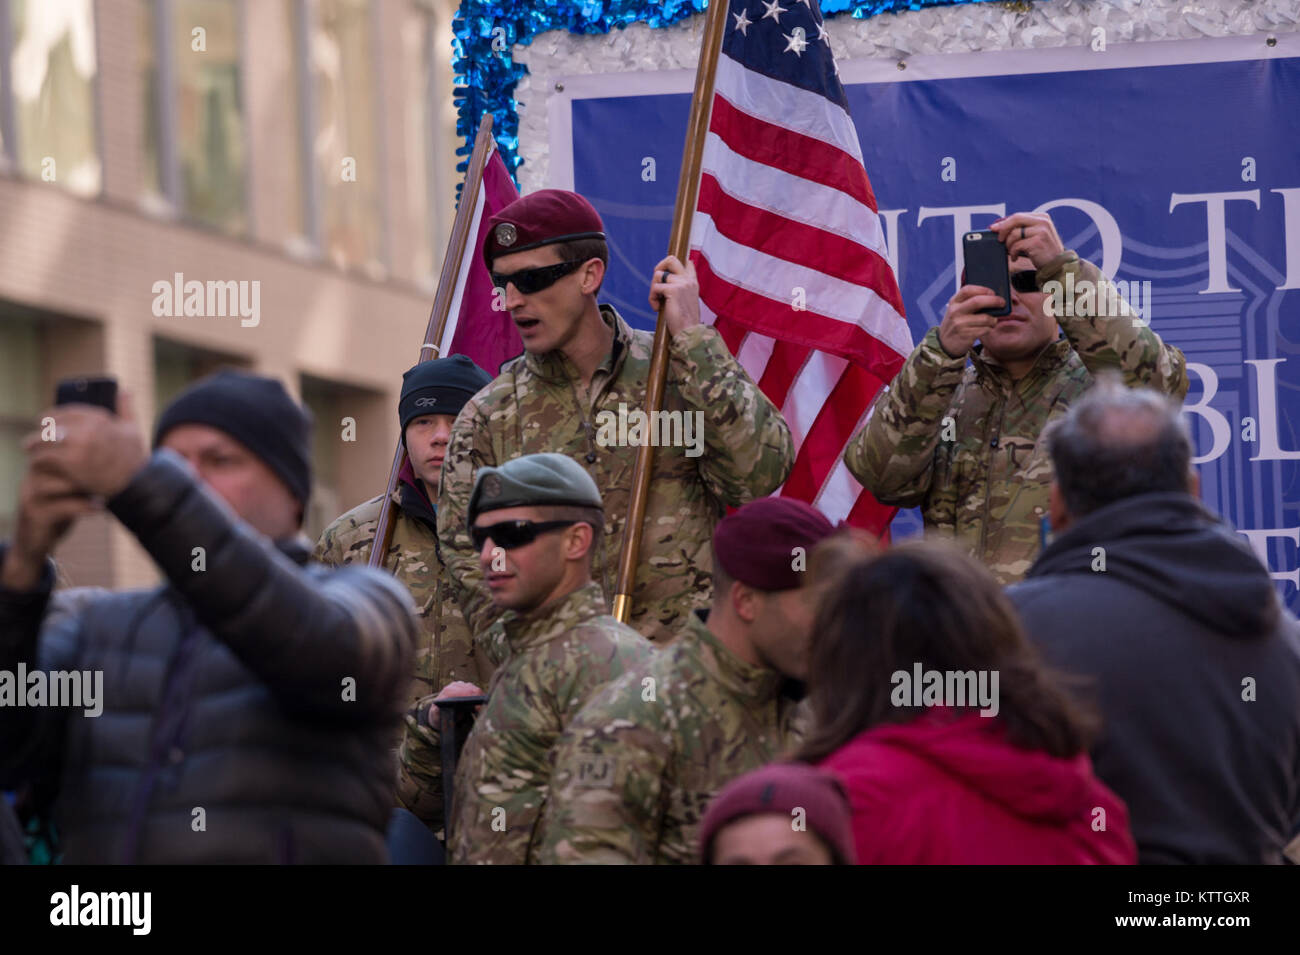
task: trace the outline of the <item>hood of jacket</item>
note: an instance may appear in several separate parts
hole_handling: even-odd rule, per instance
[[[935,708],[906,724],[875,727],[862,736],[872,744],[896,748],[935,766],[1020,818],[1044,824],[1063,825],[1085,818],[1090,806],[1110,804],[1101,800],[1100,787],[1085,753],[1071,759],[1060,759],[1044,752],[1019,748],[1007,741],[1005,724],[996,718]]]
[[[1046,548],[1026,576],[1030,579],[1055,574],[1094,574],[1095,548],[1104,548],[1105,575],[1122,581],[1187,614],[1214,631],[1226,634],[1256,635],[1272,632],[1280,618],[1280,605],[1270,575],[1245,542],[1190,494],[1161,492],[1134,496],[1097,510],[1076,523]]]

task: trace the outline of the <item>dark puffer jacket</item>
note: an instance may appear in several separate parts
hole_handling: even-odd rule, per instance
[[[136,536],[169,580],[150,591],[74,590],[52,595],[53,567],[33,592],[0,591],[0,670],[102,670],[102,715],[87,717],[81,708],[0,707],[0,786],[33,780],[55,793],[52,812],[68,863],[386,863],[384,832],[394,798],[395,768],[391,753],[409,680],[416,629],[410,597],[391,576],[359,566],[333,570],[307,563],[306,541],[272,547],[194,481],[178,458],[161,450],[123,492],[108,502],[109,510]]]

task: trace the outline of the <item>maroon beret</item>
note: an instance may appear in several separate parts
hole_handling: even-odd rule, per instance
[[[819,542],[833,533],[835,528],[823,514],[804,502],[784,497],[767,497],[748,503],[722,519],[714,530],[713,546],[717,559],[728,577],[764,591],[777,591],[797,588],[802,584],[803,571],[795,567],[795,547],[802,548],[804,557]]]
[[[793,820],[795,809],[803,809],[803,820],[809,830],[817,834],[832,852],[836,864],[853,865],[856,861],[851,809],[843,786],[838,778],[826,771],[801,763],[775,763],[733,779],[710,803],[701,823],[698,834],[700,857],[705,864],[711,864],[710,855],[714,838],[727,825],[744,817],[768,813],[783,815]]]
[[[590,202],[577,193],[558,189],[543,189],[517,199],[490,218],[488,234],[483,246],[483,258],[489,270],[495,257],[554,243],[605,237],[600,216]]]

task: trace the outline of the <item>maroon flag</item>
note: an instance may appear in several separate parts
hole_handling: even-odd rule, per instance
[[[484,169],[465,248],[439,354],[443,355],[464,354],[494,377],[503,362],[521,353],[523,348],[517,329],[507,310],[493,308],[494,293],[493,284],[481,255],[490,218],[520,196],[494,144]]]

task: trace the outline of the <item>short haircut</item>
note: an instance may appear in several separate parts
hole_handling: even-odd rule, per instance
[[[555,249],[561,261],[579,260],[585,262],[590,259],[597,258],[601,260],[607,270],[609,257],[608,246],[604,239],[582,239],[556,244]],[[604,279],[597,287],[594,294],[598,294]]]
[[[1055,475],[1069,515],[1078,519],[1115,502],[1143,493],[1188,492],[1192,452],[1191,440],[1179,406],[1166,397],[1148,388],[1128,389],[1116,375],[1108,375],[1100,379],[1065,415],[1049,427],[1046,435]]]
[[[588,556],[589,560],[594,561],[601,552],[605,522],[603,510],[594,507],[561,505],[547,506],[538,507],[545,515],[544,520],[568,520],[576,522],[586,523],[592,527],[592,541]]]

